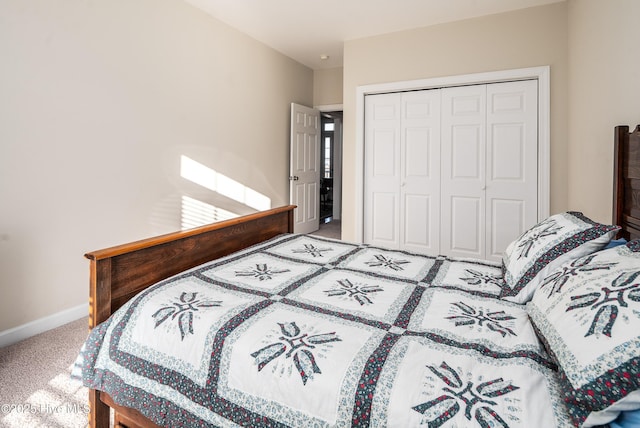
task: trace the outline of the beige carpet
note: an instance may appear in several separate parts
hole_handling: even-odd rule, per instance
[[[328,223],[321,223],[319,230],[311,233],[313,235],[321,236],[329,238],[341,239],[341,220],[333,220]]]
[[[84,318],[38,335],[13,345],[0,349],[0,427],[13,428],[35,427],[62,428],[87,427],[88,423],[87,389],[83,387],[79,381],[70,378],[71,367],[88,333],[88,320]]]

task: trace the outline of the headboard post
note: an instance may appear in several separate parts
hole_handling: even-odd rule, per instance
[[[111,312],[111,257],[104,259],[90,259],[90,285],[89,308],[89,328],[92,329],[99,324],[104,321],[110,316]]]
[[[294,214],[294,210],[293,208],[288,211],[288,233],[294,233],[294,223],[295,219]]]
[[[615,128],[614,177],[614,194],[613,221],[622,228],[618,236],[627,240],[640,239],[640,125],[630,132],[628,126],[619,126]]]
[[[614,164],[613,215],[613,224],[621,225],[623,221],[622,217],[624,209],[625,192],[624,173],[624,161],[627,157],[626,150],[626,146],[625,142],[628,136],[629,127],[625,125],[623,126],[616,126],[614,130]]]

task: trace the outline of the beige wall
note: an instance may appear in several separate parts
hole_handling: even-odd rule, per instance
[[[640,41],[640,27],[637,22],[640,15],[640,2],[636,0],[570,0],[569,5],[569,147],[568,166],[569,192],[568,205],[573,209],[587,212],[599,221],[610,222],[612,217],[613,161],[613,128],[617,125],[628,125],[633,129],[640,121],[640,57],[637,52]]]
[[[476,73],[481,72],[549,65],[551,70],[551,212],[567,209],[568,191],[567,154],[567,3],[556,3],[551,5],[374,37],[345,42],[344,71],[344,92],[343,235],[343,239],[355,239],[355,122],[356,88],[361,85]]]
[[[3,0],[0,4],[0,232],[0,332],[86,303],[88,295],[88,263],[81,257],[88,251],[180,228],[180,199],[183,194],[235,212],[251,211],[243,203],[227,199],[179,177],[180,155],[185,155],[270,198],[272,207],[288,203],[288,138],[290,102],[313,105],[313,71],[178,0],[114,0],[94,2],[71,0]]]
[[[343,67],[338,68],[324,69],[319,69],[314,71],[314,106],[336,105],[343,103]]]
[[[232,211],[249,211],[248,207],[181,179],[178,158],[182,153],[270,198],[273,206],[287,203],[289,102],[311,105],[344,104],[344,238],[354,237],[355,89],[360,85],[546,65],[551,65],[551,212],[578,209],[603,222],[611,217],[612,162],[611,141],[615,124],[640,124],[640,59],[636,53],[640,30],[634,20],[640,13],[638,0],[579,0],[349,42],[345,44],[345,69],[310,70],[177,0],[114,0],[107,2],[7,0],[0,2],[0,205],[0,332],[87,302],[87,264],[80,256],[87,251],[180,228],[180,198],[184,194]]]

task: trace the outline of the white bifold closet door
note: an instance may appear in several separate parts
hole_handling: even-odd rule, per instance
[[[397,93],[367,96],[365,100],[365,211],[365,242],[390,248],[400,248],[427,253],[439,251],[440,202],[440,92],[436,90]]]
[[[537,171],[537,80],[522,81],[367,96],[365,102],[365,242],[394,248],[415,250],[425,253],[499,260],[506,246],[526,229],[537,222]]]

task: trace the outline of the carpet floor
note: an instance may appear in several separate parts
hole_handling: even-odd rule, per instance
[[[323,236],[328,238],[341,239],[341,220],[333,220],[327,223],[321,223],[320,228],[316,231],[311,233],[311,235]]]
[[[63,428],[88,427],[88,393],[78,380],[71,379],[70,375],[73,364],[88,334],[88,319],[84,318],[0,349],[0,427],[13,428],[34,427]]]

